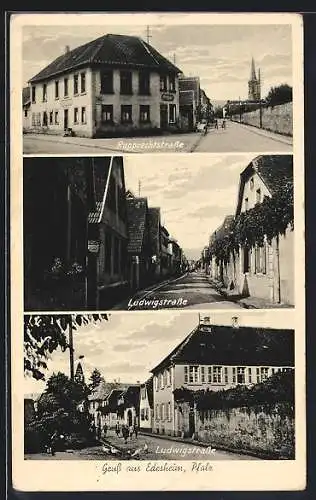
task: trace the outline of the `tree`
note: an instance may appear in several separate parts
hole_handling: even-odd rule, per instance
[[[47,382],[45,390],[38,401],[38,409],[36,419],[26,427],[26,434],[32,436],[37,435],[37,440],[43,445],[49,443],[49,437],[56,431],[66,437],[66,444],[70,438],[76,436],[76,439],[82,442],[91,440],[92,436],[90,430],[91,422],[91,418],[85,404],[80,412],[78,407],[79,403],[85,402],[90,391],[86,385],[72,380],[63,373],[59,372],[50,377]]]
[[[267,95],[266,100],[268,106],[274,106],[286,103],[292,101],[292,87],[287,84],[282,84],[280,85],[275,87],[271,87]]]
[[[45,380],[45,376],[44,372],[47,368],[47,361],[49,357],[55,350],[59,348],[63,351],[71,348],[66,332],[71,324],[73,330],[77,330],[80,326],[108,319],[107,314],[91,314],[71,315],[24,315],[24,373],[38,380]]]
[[[92,372],[90,377],[89,380],[90,381],[89,385],[89,389],[92,391],[97,387],[99,386],[102,380],[104,380],[99,370],[95,368]]]

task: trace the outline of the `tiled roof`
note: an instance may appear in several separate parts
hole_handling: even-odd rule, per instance
[[[126,200],[127,207],[128,227],[128,231],[129,239],[127,248],[129,253],[133,254],[137,254],[141,253],[143,244],[144,237],[147,218],[147,212],[148,208],[147,203],[147,198],[132,198]]]
[[[294,366],[294,330],[286,329],[259,328],[239,326],[238,328],[230,326],[211,325],[213,326],[198,326],[165,358],[156,367],[151,370],[154,373],[167,366],[172,362],[181,364],[186,363],[230,365],[287,366]]]
[[[151,46],[139,38],[134,36],[108,34],[76,48],[60,56],[32,78],[29,82],[34,82],[41,81],[77,68],[87,66],[105,65],[115,67],[121,67],[143,69],[151,69],[160,72],[168,72],[179,73],[180,70]]]
[[[128,384],[117,382],[105,382],[104,379],[88,397],[90,401],[102,400],[106,399],[113,389],[117,389],[121,392],[126,389],[127,386],[128,388]]]
[[[242,203],[243,191],[244,185],[251,175],[253,175],[253,171],[257,172],[265,184],[272,195],[275,194],[285,186],[285,184],[289,183],[293,185],[293,159],[292,155],[263,155],[255,158],[240,174],[240,184],[238,196],[238,200],[236,213],[238,214],[240,211]]]

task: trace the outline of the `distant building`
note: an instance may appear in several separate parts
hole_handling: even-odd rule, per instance
[[[31,114],[30,111],[31,104],[30,95],[30,87],[26,87],[24,88],[23,89],[22,95],[23,107],[23,131],[26,131],[30,129],[30,118]]]
[[[134,385],[130,385],[124,390],[121,393],[118,400],[117,414],[121,424],[125,424],[129,427],[136,425],[139,428],[139,409],[140,387],[139,383]]]
[[[238,324],[238,318],[234,318],[231,326],[217,325],[212,324],[209,317],[201,319],[199,325],[156,366],[151,371],[154,378],[154,399],[153,432],[161,434],[192,437],[196,431],[196,415],[194,406],[181,403],[181,396],[177,396],[177,392],[206,390],[219,391],[235,387],[239,385],[246,386],[262,382],[279,371],[292,370],[294,366],[294,330],[284,329],[246,327]]]
[[[141,385],[140,390],[140,411],[139,409],[140,430],[149,431],[153,430],[152,429],[153,403],[153,377],[151,376],[146,382]]]
[[[181,121],[182,128],[193,131],[199,119],[198,115],[200,107],[200,81],[199,77],[189,77],[181,76],[179,79],[179,101]]]
[[[260,68],[258,71],[258,78],[256,74],[255,63],[254,58],[252,58],[251,65],[251,69],[250,78],[248,82],[248,99],[251,101],[260,101],[261,99],[261,77]]]
[[[82,366],[83,365],[79,362],[78,362],[75,374],[74,379],[77,383],[84,384],[85,380],[84,374]]]
[[[160,207],[148,207],[148,216],[150,237],[151,249],[151,262],[152,276],[153,280],[159,280],[161,272],[161,237],[160,239],[161,224]]]
[[[109,136],[116,136],[154,129],[168,130],[177,127],[179,112],[179,97],[178,76],[180,70],[150,45],[138,37],[112,34],[108,34],[71,50],[67,45],[64,53],[30,79],[31,104],[30,108],[31,116],[30,130],[50,134],[62,134],[70,128],[75,135],[88,137]]]

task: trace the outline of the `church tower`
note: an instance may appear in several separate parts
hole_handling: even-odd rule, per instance
[[[78,362],[74,379],[77,383],[84,383],[85,381],[85,379],[82,366],[80,362]]]
[[[258,78],[257,78],[256,74],[254,58],[252,58],[251,64],[251,68],[250,79],[248,82],[248,99],[252,101],[259,101],[261,98],[261,80],[260,69],[259,69],[258,74]]]

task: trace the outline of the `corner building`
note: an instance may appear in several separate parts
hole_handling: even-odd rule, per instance
[[[121,35],[108,34],[72,50],[67,46],[64,53],[36,75],[29,82],[31,89],[31,110],[30,131],[51,134],[62,134],[70,128],[75,135],[86,137],[108,137],[129,135],[139,131],[145,132],[176,129],[179,125],[179,90],[178,77],[180,70],[152,47],[138,37]]]

